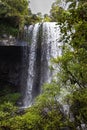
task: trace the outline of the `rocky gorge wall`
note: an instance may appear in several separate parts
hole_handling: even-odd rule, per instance
[[[0,46],[0,90],[2,90],[5,85],[14,87],[14,90],[21,93],[22,97],[23,97],[24,92],[22,91],[24,90],[26,86],[27,74],[28,64],[28,60],[29,46]]]

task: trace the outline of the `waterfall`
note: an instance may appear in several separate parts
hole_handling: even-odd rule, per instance
[[[27,85],[25,90],[25,94],[23,102],[23,106],[26,107],[27,107],[31,105],[35,97],[39,94],[41,90],[41,86],[45,83],[49,83],[53,80],[52,79],[54,73],[50,70],[51,60],[50,62],[51,58],[54,58],[60,55],[61,55],[61,51],[60,46],[61,44],[62,43],[58,42],[60,35],[60,30],[58,24],[57,26],[55,22],[49,23],[51,22],[46,22],[42,23],[38,23],[34,25],[31,25],[28,30],[29,42],[30,49],[29,56],[29,65],[28,70]]]
[[[30,105],[31,105],[32,101],[32,90],[34,79],[33,81],[34,77],[34,72],[35,74],[34,70],[34,66],[36,57],[36,49],[37,43],[36,45],[37,41],[37,35],[39,30],[39,26],[37,23],[34,27],[32,26],[29,27],[29,32],[31,32],[33,28],[32,37],[30,37],[31,39],[30,47],[29,60],[28,76],[27,81],[27,85],[24,101],[24,106],[27,107]]]
[[[47,23],[43,23],[43,27],[42,40],[41,46],[42,48],[41,63],[42,63],[41,68],[41,79],[40,81],[42,86],[44,84],[42,83],[48,82],[46,83],[50,83],[52,79],[52,73],[50,69],[49,68],[51,64],[50,60],[53,58],[55,58],[61,54],[61,52],[59,48],[60,44],[58,41],[60,36],[59,34],[60,34],[59,28],[58,25],[57,26],[55,22],[51,23],[45,22]]]

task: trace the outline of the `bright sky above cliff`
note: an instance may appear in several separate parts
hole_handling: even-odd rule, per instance
[[[43,14],[48,14],[51,8],[52,3],[56,1],[54,0],[30,0],[30,6],[32,13],[36,13],[35,14],[39,12],[41,12]]]

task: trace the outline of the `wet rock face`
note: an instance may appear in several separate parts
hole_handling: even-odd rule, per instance
[[[0,46],[7,46],[11,45],[12,46],[16,45],[16,38],[11,35],[8,36],[7,34],[2,34],[4,35],[0,36]]]
[[[26,68],[24,65],[24,58],[27,62],[27,57],[28,59],[27,55],[24,55],[25,49],[29,47],[15,46],[0,46],[0,88],[3,86],[1,85],[2,83],[5,84],[15,86],[15,90],[20,91],[22,86],[24,86],[23,83],[24,81],[24,83],[26,82],[24,77],[24,80],[23,78],[23,74],[26,74],[27,77],[27,68],[28,64],[26,62]],[[26,53],[28,53],[27,51]]]

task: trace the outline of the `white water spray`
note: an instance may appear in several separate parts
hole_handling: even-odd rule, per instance
[[[60,37],[60,31],[59,27],[55,22],[49,23],[50,22],[46,22],[41,24],[35,24],[33,27],[32,24],[29,28],[29,32],[32,32],[32,39],[30,34],[30,37],[31,41],[30,45],[29,60],[28,76],[27,79],[27,88],[26,86],[24,101],[23,100],[24,107],[29,107],[32,103],[35,97],[33,97],[34,89],[36,94],[39,86],[39,89],[41,89],[41,86],[45,83],[49,83],[53,80],[52,79],[53,74],[49,67],[51,64],[50,60],[52,59],[50,58],[56,58],[56,57],[61,55],[61,48],[60,50],[61,43],[58,41]],[[38,63],[39,61],[38,66],[36,66],[37,58],[38,49],[36,48],[39,48],[40,54],[38,54],[39,58],[40,56]],[[35,79],[38,83],[38,86],[35,87]],[[40,72],[37,72],[37,68],[39,68],[38,71]],[[39,75],[37,79],[36,78],[37,76],[38,75]]]

